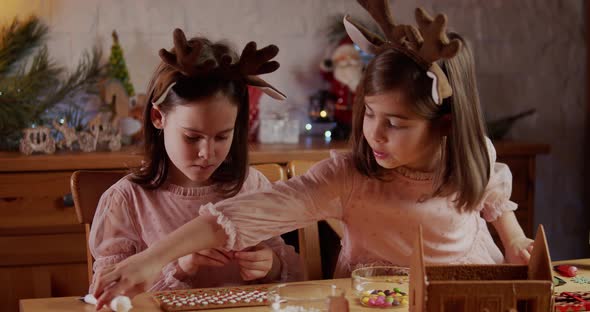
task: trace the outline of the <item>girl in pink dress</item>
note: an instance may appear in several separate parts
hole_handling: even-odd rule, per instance
[[[225,58],[237,63],[237,55],[225,45],[202,38],[194,38],[187,42],[181,30],[175,30],[175,48],[172,52],[160,51],[163,61],[157,68],[149,86],[149,97],[144,116],[145,152],[146,159],[141,168],[117,182],[102,195],[97,208],[90,233],[89,246],[94,258],[94,278],[90,287],[91,293],[97,287],[96,281],[106,267],[117,263],[150,247],[187,222],[199,216],[198,207],[240,194],[252,193],[269,187],[270,183],[259,171],[248,167],[248,86],[252,84],[243,74],[258,75],[257,71],[247,71],[233,75],[231,67],[225,71],[212,69],[207,71],[206,67],[223,62]],[[241,251],[230,252],[219,249],[208,249],[172,259],[163,268],[153,272],[158,276],[152,282],[143,286],[142,290],[159,290],[221,286],[254,283],[298,280],[302,276],[299,256],[276,235]],[[267,72],[274,71],[279,65],[270,61],[279,50],[273,46],[260,50],[251,44],[239,61],[244,66],[269,66]],[[274,96],[281,99],[279,92],[270,92]]]
[[[525,236],[514,215],[516,204],[509,200],[511,192],[511,174],[507,166],[497,162],[493,144],[486,138],[476,86],[473,56],[465,41],[456,34],[445,34],[446,17],[439,15],[434,21],[421,8],[415,12],[420,30],[408,25],[395,25],[388,13],[387,0],[379,1],[359,1],[378,22],[387,36],[386,41],[370,33],[347,18],[345,24],[352,39],[362,48],[376,55],[369,64],[357,92],[354,115],[351,153],[331,157],[318,163],[305,174],[256,193],[238,196],[215,204],[208,204],[200,207],[201,217],[191,221],[145,252],[108,269],[101,278],[96,293],[103,303],[118,294],[152,279],[152,272],[171,259],[195,251],[222,246],[228,249],[237,250],[253,245],[264,239],[328,218],[341,219],[344,229],[341,252],[334,277],[346,277],[358,266],[377,263],[390,263],[408,267],[418,228],[422,225],[425,260],[430,264],[465,264],[527,263],[533,242]],[[491,222],[499,234],[505,248],[505,257],[494,243],[485,222]]]

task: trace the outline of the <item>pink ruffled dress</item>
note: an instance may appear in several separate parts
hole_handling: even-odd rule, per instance
[[[155,190],[148,190],[132,182],[126,177],[116,183],[103,194],[99,202],[92,225],[89,242],[90,249],[95,260],[94,267],[95,277],[90,286],[90,293],[94,290],[97,273],[101,271],[105,266],[119,262],[132,255],[141,252],[185,223],[199,216],[199,207],[204,204],[220,202],[223,198],[214,190],[214,186],[187,188],[167,183]],[[238,262],[232,262],[223,267],[202,267],[194,276],[178,279],[174,276],[178,267],[176,261],[166,266],[150,291],[208,287],[215,287],[248,284],[240,278]],[[254,282],[273,282],[294,281],[302,279],[301,261],[298,254],[278,236],[266,238],[263,243],[271,247],[281,260],[282,272],[279,280],[259,280]],[[270,187],[270,182],[256,169],[250,168],[248,176],[239,194],[251,193]]]
[[[335,155],[316,164],[307,174],[277,183],[261,192],[238,196],[216,204],[207,204],[200,208],[201,214],[215,215],[219,224],[224,228],[229,237],[226,248],[238,250],[272,237],[326,218],[334,218],[343,221],[344,235],[341,241],[342,247],[335,272],[335,277],[347,277],[356,267],[374,263],[408,266],[419,226],[423,227],[425,260],[431,264],[449,264],[458,263],[491,264],[504,262],[503,255],[492,239],[485,222],[494,220],[504,212],[516,210],[517,205],[509,200],[512,186],[512,178],[509,168],[504,164],[496,163],[496,152],[489,139],[487,144],[491,162],[491,175],[484,198],[476,211],[459,214],[454,206],[453,196],[423,198],[432,192],[433,178],[431,174],[413,171],[403,167],[393,170],[387,182],[364,176],[356,170],[349,154]]]

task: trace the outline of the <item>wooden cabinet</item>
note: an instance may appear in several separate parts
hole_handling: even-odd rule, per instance
[[[18,311],[18,299],[31,298],[84,295],[88,286],[84,227],[77,223],[74,209],[67,196],[70,192],[70,177],[72,172],[79,169],[122,169],[139,164],[141,157],[133,149],[117,152],[71,153],[25,156],[14,153],[0,153],[0,305],[3,311]],[[512,169],[514,177],[514,187],[513,198],[520,206],[518,217],[528,235],[532,234],[533,216],[535,154],[548,152],[548,146],[500,142],[496,144],[500,161],[506,162]],[[285,163],[291,160],[319,160],[329,157],[329,149],[346,150],[345,142],[326,142],[322,140],[303,139],[299,145],[278,144],[272,145],[255,144],[251,146],[250,163]]]

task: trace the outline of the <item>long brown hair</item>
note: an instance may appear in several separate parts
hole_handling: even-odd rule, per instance
[[[378,165],[363,133],[363,123],[365,112],[365,96],[379,94],[394,90],[402,91],[408,103],[412,103],[411,109],[420,116],[432,122],[439,123],[444,115],[451,115],[451,127],[447,137],[441,139],[441,163],[436,173],[432,196],[456,194],[455,203],[458,211],[475,211],[482,200],[490,175],[490,161],[486,145],[485,130],[480,105],[475,75],[473,54],[467,42],[458,34],[450,33],[448,38],[461,40],[464,46],[455,57],[442,62],[442,68],[448,78],[454,94],[443,101],[443,105],[436,105],[431,97],[432,80],[426,75],[426,71],[404,54],[391,49],[384,49],[368,64],[365,74],[357,90],[353,114],[353,129],[351,137],[352,150],[355,167],[363,174],[370,177],[378,178],[382,177],[383,169]]]
[[[159,98],[173,81],[177,83],[168,93],[163,103],[159,104],[158,108],[164,113],[171,111],[176,105],[188,105],[192,102],[218,95],[226,96],[233,103],[239,107],[235,125],[232,144],[228,155],[223,163],[215,171],[210,178],[217,187],[219,192],[226,197],[230,197],[238,193],[247,177],[248,167],[248,149],[247,145],[248,137],[249,99],[247,86],[243,81],[229,79],[220,75],[211,75],[199,78],[187,78],[175,69],[162,61],[154,72],[148,87],[148,97],[143,116],[144,152],[144,161],[140,167],[135,169],[132,177],[133,181],[147,188],[153,189],[161,186],[167,178],[170,161],[166,152],[162,132],[153,126],[150,115],[154,100]],[[204,47],[199,62],[203,62],[208,59],[213,59],[219,64],[223,55],[230,55],[235,62],[238,55],[225,44],[221,43],[214,43],[204,38],[193,38],[189,40],[189,44],[200,42]]]

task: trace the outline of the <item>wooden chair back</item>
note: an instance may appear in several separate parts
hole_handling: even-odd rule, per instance
[[[93,259],[88,245],[90,229],[99,200],[103,193],[111,186],[126,175],[126,171],[104,171],[80,170],[73,173],[70,180],[70,185],[74,202],[75,209],[77,217],[79,223],[85,225],[86,239],[86,245],[89,283],[92,281],[93,269]]]
[[[263,164],[252,165],[250,166],[254,168],[261,172],[270,182],[283,181],[287,180],[288,176],[287,171],[284,167],[278,164],[272,163],[267,164]]]
[[[322,265],[318,224],[314,223],[304,228],[298,230],[298,235],[299,251],[304,263],[304,280],[318,280],[323,278]],[[302,175],[316,163],[312,161],[290,161],[287,166],[289,175],[291,177]]]

